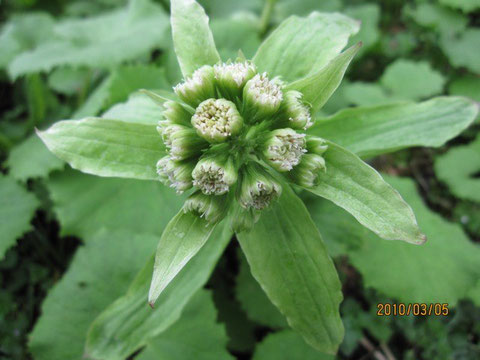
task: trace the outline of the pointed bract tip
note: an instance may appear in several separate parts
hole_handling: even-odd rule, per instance
[[[155,305],[154,301],[149,301],[148,304],[153,310],[154,308],[154,303]]]

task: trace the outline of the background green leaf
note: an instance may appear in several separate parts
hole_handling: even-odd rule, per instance
[[[21,186],[10,176],[0,175],[0,259],[3,258],[6,250],[16,242],[14,241],[25,232],[31,229],[30,220],[39,204],[39,202],[36,197]]]

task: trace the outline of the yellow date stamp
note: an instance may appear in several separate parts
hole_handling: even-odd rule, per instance
[[[377,316],[407,316],[411,315],[418,316],[447,316],[449,313],[449,307],[448,303],[381,303],[377,303]]]

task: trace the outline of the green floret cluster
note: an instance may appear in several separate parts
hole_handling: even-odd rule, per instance
[[[181,192],[192,188],[196,189],[184,205],[184,210],[196,212],[210,222],[217,222],[223,218],[232,203],[235,207],[237,228],[247,228],[254,223],[260,211],[266,208],[281,195],[283,185],[288,181],[304,187],[315,187],[319,172],[327,170],[322,155],[327,149],[324,141],[317,137],[307,136],[303,131],[312,125],[311,106],[304,101],[301,92],[286,89],[283,82],[278,78],[270,79],[266,73],[258,73],[255,65],[247,60],[200,67],[192,75],[173,88],[178,100],[169,100],[164,103],[164,119],[159,123],[158,130],[166,147],[168,154],[157,162],[157,170],[160,180]]]

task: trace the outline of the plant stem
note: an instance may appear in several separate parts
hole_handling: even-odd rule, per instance
[[[267,30],[273,10],[275,4],[277,0],[266,0],[265,3],[262,13],[260,21],[260,36],[264,35]]]

